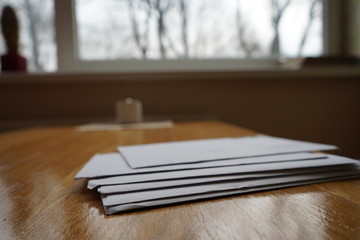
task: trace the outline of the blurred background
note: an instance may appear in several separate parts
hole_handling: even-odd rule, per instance
[[[20,52],[28,61],[28,73],[3,72],[0,76],[0,131],[5,132],[31,127],[83,124],[89,122],[107,122],[115,120],[115,101],[131,96],[143,102],[146,121],[168,119],[185,121],[196,120],[221,120],[272,135],[339,145],[343,155],[360,158],[360,125],[360,73],[359,69],[360,41],[360,2],[356,0],[333,1],[325,0],[122,0],[1,0],[0,9],[9,4],[16,10],[20,24]],[[4,39],[0,37],[0,54],[6,54]]]

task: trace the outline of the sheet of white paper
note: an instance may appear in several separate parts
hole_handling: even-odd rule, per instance
[[[104,206],[108,206],[131,203],[164,198],[182,196],[195,194],[206,193],[229,190],[239,190],[249,188],[278,184],[323,179],[334,177],[340,177],[352,175],[360,175],[359,165],[352,170],[338,171],[314,173],[288,176],[280,176],[272,178],[264,178],[260,179],[239,181],[239,180],[222,183],[204,184],[182,187],[170,188],[147,191],[136,192],[116,194],[106,195],[102,195],[102,201]]]
[[[130,123],[125,124],[115,123],[91,123],[87,124],[77,127],[76,131],[83,132],[104,131],[124,130],[125,129],[154,129],[167,128],[171,128],[173,125],[172,121],[159,121],[155,122],[150,122]]]
[[[127,175],[104,178],[97,179],[93,179],[88,182],[88,188],[92,189],[98,186],[101,186],[113,184],[118,184],[133,183],[173,179],[189,178],[194,177],[203,177],[221,175],[239,174],[269,171],[275,171],[288,169],[292,169],[316,167],[330,166],[357,163],[358,161],[343,157],[332,155],[328,155],[329,158],[313,160],[289,161],[265,163],[254,164],[233,166],[228,166],[213,168],[194,169],[177,171],[167,172],[149,173],[145,173],[133,175]]]
[[[97,191],[102,194],[109,194],[131,192],[137,191],[152,190],[162,188],[181,186],[193,185],[203,183],[213,183],[222,181],[251,179],[260,178],[269,178],[277,176],[294,175],[302,174],[307,173],[312,173],[330,171],[345,169],[350,167],[347,165],[341,165],[343,166],[327,167],[317,168],[303,169],[299,170],[297,169],[293,170],[277,171],[259,173],[241,174],[232,175],[216,176],[195,178],[191,178],[171,180],[157,181],[125,184],[111,185],[100,186]]]
[[[145,173],[166,171],[170,171],[190,169],[206,168],[224,166],[232,166],[246,164],[250,164],[270,162],[289,161],[326,158],[326,155],[322,154],[308,153],[300,153],[288,154],[274,155],[246,158],[241,158],[226,160],[203,162],[197,163],[173,165],[151,168],[134,169],[129,166],[122,156],[118,153],[110,153],[108,154],[97,154],[91,158],[87,164],[79,171],[75,177],[76,179],[85,178],[90,178],[120,175],[127,175],[141,173]]]
[[[285,153],[304,152],[308,151],[331,150],[337,147],[330,145],[320,144],[286,139],[259,135],[257,136],[235,138],[198,140],[149,144],[126,146],[121,146],[117,148],[132,168],[139,168],[188,163],[219,160],[223,159],[258,156]]]
[[[107,214],[115,214],[115,213],[151,207],[155,207],[159,206],[186,202],[227,196],[247,193],[274,189],[304,185],[324,182],[340,180],[358,178],[360,175],[347,175],[349,176],[327,178],[314,180],[286,183],[271,185],[249,188],[237,190],[222,191],[218,192],[210,193],[198,194],[182,196],[170,198],[165,198],[156,200],[152,200],[140,202],[125,204],[109,206],[104,206],[105,212]]]

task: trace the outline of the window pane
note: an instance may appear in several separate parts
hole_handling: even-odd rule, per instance
[[[193,0],[114,0],[110,1],[96,0],[76,0],[76,14],[79,58],[85,60],[134,59],[173,59],[244,58],[291,57],[320,55],[323,51],[323,33],[322,0]]]
[[[28,71],[33,72],[54,71],[57,69],[56,56],[56,50],[54,34],[54,26],[53,22],[54,18],[53,0],[1,0],[0,5],[1,11],[5,5],[9,5],[15,9],[20,25],[20,54],[24,56],[27,59]],[[6,53],[3,37],[0,37],[0,53],[2,54]]]

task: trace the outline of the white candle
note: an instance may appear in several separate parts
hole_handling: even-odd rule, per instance
[[[126,98],[125,100],[118,101],[116,104],[116,118],[117,122],[124,123],[135,123],[142,122],[142,104],[140,100],[130,98]]]

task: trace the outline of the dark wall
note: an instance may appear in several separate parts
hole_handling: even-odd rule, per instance
[[[360,81],[359,74],[334,74],[330,73],[316,74],[309,71],[295,73],[286,72],[238,73],[175,73],[153,74],[114,74],[68,75],[9,76],[0,78],[0,127],[2,131],[28,126],[86,122],[102,119],[112,119],[116,100],[128,97],[139,98],[143,103],[145,116],[168,116],[176,119],[180,116],[198,118],[209,116],[268,134],[277,136],[336,144],[342,148],[342,154],[360,159]]]

